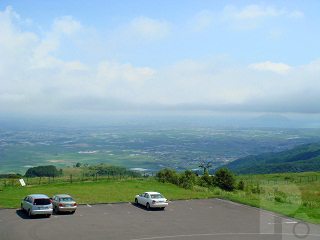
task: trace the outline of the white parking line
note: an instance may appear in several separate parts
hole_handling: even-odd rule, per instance
[[[88,207],[91,207],[91,205],[87,204]]]
[[[283,222],[286,224],[295,224],[298,222]],[[272,225],[282,224],[284,223],[269,223],[267,224]]]

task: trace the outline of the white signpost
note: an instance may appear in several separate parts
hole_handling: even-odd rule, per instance
[[[26,185],[23,179],[18,180],[20,181],[21,186],[26,186]]]

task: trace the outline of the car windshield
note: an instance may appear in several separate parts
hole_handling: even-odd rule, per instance
[[[62,202],[66,202],[75,201],[70,197],[66,197],[64,198],[60,198],[60,201]]]
[[[34,204],[35,205],[50,205],[51,203],[50,199],[35,199]]]
[[[155,199],[164,198],[164,196],[160,194],[155,194],[150,196],[152,197],[150,198]]]

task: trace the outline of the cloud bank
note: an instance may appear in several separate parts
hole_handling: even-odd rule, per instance
[[[63,56],[63,50],[76,46],[89,29],[71,16],[58,17],[52,21],[51,28],[40,32],[28,30],[28,26],[33,24],[31,20],[21,18],[12,7],[8,7],[0,13],[0,108],[4,111],[27,112],[98,112],[134,110],[174,110],[194,111],[199,110],[223,111],[272,112],[286,112],[319,113],[318,103],[320,99],[320,59],[314,59],[309,63],[298,66],[291,66],[287,63],[269,60],[247,64],[236,63],[227,55],[214,55],[180,60],[168,65],[158,67],[118,61],[111,59],[88,63],[83,59],[66,60]],[[211,11],[204,10],[190,18],[186,23],[195,32],[201,32],[220,21],[229,21],[231,25],[242,29],[247,20],[271,17],[301,18],[305,15],[299,11],[286,11],[268,6],[252,5],[240,8],[229,5],[220,13],[220,17]],[[135,44],[142,42],[146,44],[172,37],[174,25],[166,21],[140,16],[119,27],[115,32],[123,40],[124,36]],[[247,27],[257,27],[256,23]],[[112,36],[114,40],[118,36]]]

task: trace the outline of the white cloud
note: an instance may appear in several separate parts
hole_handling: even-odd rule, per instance
[[[3,22],[10,23],[12,22],[8,21],[14,19],[20,21],[21,21],[20,15],[14,11],[12,6],[7,6],[5,10],[2,12],[0,12],[0,17],[2,24]]]
[[[284,74],[288,72],[291,68],[290,66],[284,63],[276,63],[268,61],[265,62],[252,64],[251,64],[247,67],[260,71],[269,71],[274,72],[280,74]]]
[[[62,62],[60,60],[52,56],[51,54],[56,52],[59,50],[61,43],[61,39],[63,36],[67,36],[70,38],[80,31],[82,30],[82,26],[79,21],[74,20],[70,15],[65,17],[60,17],[55,19],[51,27],[50,31],[46,32],[44,37],[37,46],[34,47],[33,55],[30,61],[32,68],[54,68]]]
[[[121,33],[119,37],[125,37],[126,41],[130,41],[133,42],[142,40],[146,40],[148,41],[160,39],[166,37],[170,32],[170,24],[167,22],[163,20],[158,20],[142,16],[135,18],[128,24],[121,29]]]
[[[145,66],[137,66],[132,63],[123,63],[106,59],[88,65],[78,59],[66,61],[57,54],[65,47],[63,39],[77,37],[83,26],[71,17],[54,19],[51,29],[43,35],[21,30],[18,23],[24,21],[11,8],[0,13],[0,49],[0,108],[4,110],[27,111],[60,111],[76,109],[97,111],[127,109],[134,107],[143,109],[147,105],[161,108],[182,107],[186,109],[196,106],[200,108],[255,111],[267,111],[278,108],[284,111],[293,111],[293,106],[302,106],[296,111],[311,111],[309,106],[317,106],[320,94],[320,59],[305,65],[293,67],[285,63],[267,61],[244,66],[235,64],[225,56],[210,57],[203,59],[188,59],[160,68]],[[142,18],[132,21],[132,33],[139,39],[156,39],[166,36],[168,29],[167,23],[149,19]],[[242,12],[241,18],[247,18],[253,15],[254,8]],[[197,26],[207,27],[210,19]],[[272,16],[272,10],[264,9],[267,15]],[[255,17],[259,18],[263,15],[258,9]],[[307,92],[308,98],[302,98]]]
[[[0,60],[1,64],[0,68],[5,64],[12,63],[17,60],[20,62],[25,60],[26,56],[31,53],[31,48],[35,45],[38,39],[36,35],[30,32],[24,32],[20,30],[20,24],[24,24],[20,17],[11,7],[7,7],[4,12],[0,12],[0,51],[1,55]]]
[[[60,17],[54,20],[52,28],[52,31],[55,33],[62,33],[68,35],[72,35],[78,32],[82,27],[79,21],[74,20],[72,16],[63,16],[65,17]]]
[[[212,25],[214,22],[215,15],[213,11],[207,10],[203,10],[199,12],[191,19],[190,19],[188,23],[190,28],[194,31],[196,32],[200,32],[203,31]]]
[[[320,71],[320,58],[319,58],[315,60],[310,62],[310,63],[302,67],[305,69],[305,70],[311,73],[319,73]]]
[[[141,84],[150,79],[154,76],[155,72],[154,70],[148,67],[135,67],[130,64],[121,64],[113,62],[100,62],[98,65],[97,73],[97,77],[100,81],[105,82],[109,82],[122,81],[129,82],[135,84]]]
[[[70,62],[66,62],[65,65],[65,69],[67,72],[72,71],[72,72],[75,71],[85,71],[89,70],[87,66],[78,61],[74,61]]]
[[[236,11],[232,17],[239,20],[246,19],[255,19],[265,17],[273,17],[277,16],[282,15],[285,13],[283,10],[277,10],[273,7],[272,6],[252,5],[248,5],[238,11]]]
[[[304,13],[300,11],[288,11],[283,9],[279,9],[274,6],[270,5],[260,4],[250,4],[252,5],[247,5],[241,8],[239,8],[234,5],[226,5],[222,13],[222,20],[230,22],[233,27],[239,30],[248,30],[253,29],[259,26],[264,20],[273,18],[277,17],[300,18],[304,17]]]

